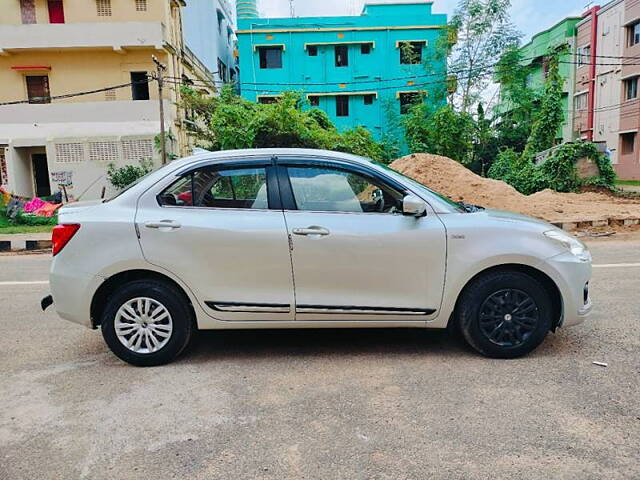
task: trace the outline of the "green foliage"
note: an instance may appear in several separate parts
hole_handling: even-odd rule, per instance
[[[139,166],[132,165],[128,165],[121,167],[116,167],[116,165],[112,163],[107,166],[107,177],[110,183],[117,189],[123,189],[138,179],[149,173],[153,170],[153,163],[151,159],[144,160],[144,159],[139,162]]]
[[[548,67],[548,72],[546,80],[539,110],[535,115],[533,124],[531,130],[531,134],[527,142],[524,152],[525,157],[531,157],[537,153],[544,151],[554,146],[557,133],[562,125],[564,118],[562,101],[564,81],[559,73],[559,58],[564,49],[553,49],[548,52],[546,59]]]
[[[192,116],[195,120],[190,132],[196,139],[199,145],[210,150],[217,150],[276,147],[329,149],[367,156],[375,160],[384,160],[386,153],[383,145],[375,141],[369,132],[360,127],[340,133],[325,113],[318,109],[310,108],[300,92],[286,92],[273,104],[261,104],[248,101],[235,94],[231,87],[224,87],[219,97],[211,98],[189,89],[182,89],[182,105]]]
[[[594,144],[590,142],[565,143],[556,149],[548,159],[537,168],[529,158],[510,149],[501,152],[489,171],[489,177],[507,182],[523,194],[530,194],[548,188],[561,192],[574,192],[585,186],[598,186],[614,190],[616,176],[608,158],[599,152]],[[589,158],[597,164],[600,173],[598,177],[587,179],[579,178],[576,168],[576,162],[583,158]]]
[[[445,106],[433,113],[428,105],[424,104],[413,105],[403,120],[408,145],[411,152],[428,152],[434,154],[446,156],[465,164],[472,160],[474,141],[475,122],[472,116],[464,112],[458,113],[450,106]]]

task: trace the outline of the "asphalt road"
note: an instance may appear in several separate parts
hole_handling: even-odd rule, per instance
[[[48,255],[0,256],[0,479],[153,479],[178,478],[201,479],[407,479],[450,478],[458,479],[640,478],[640,299],[640,236],[634,239],[591,242],[596,267],[592,284],[595,312],[586,324],[550,335],[542,347],[527,358],[509,361],[484,360],[441,331],[385,331],[213,332],[201,334],[186,355],[170,366],[143,369],[127,366],[107,351],[100,334],[40,312],[37,303],[47,291],[47,284],[15,283],[47,280]],[[592,361],[608,362],[608,367],[595,366]]]

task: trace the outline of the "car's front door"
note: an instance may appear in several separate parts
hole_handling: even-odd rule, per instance
[[[407,191],[404,187],[370,169],[360,166],[331,162],[288,161],[280,158],[278,169],[286,221],[292,245],[297,320],[340,319],[383,320],[430,319],[440,307],[445,273],[446,251],[446,237],[443,224],[431,210],[422,219],[402,214],[402,201]]]
[[[141,197],[136,218],[143,253],[147,261],[172,273],[184,282],[194,293],[204,310],[214,318],[233,321],[270,320],[293,320],[293,286],[289,245],[283,212],[280,203],[275,168],[270,161],[207,166],[185,173],[161,191],[149,191]]]

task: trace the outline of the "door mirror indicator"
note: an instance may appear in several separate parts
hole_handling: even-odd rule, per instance
[[[420,198],[414,195],[406,195],[403,200],[403,214],[418,217],[422,217],[426,215],[427,206],[425,202]]]

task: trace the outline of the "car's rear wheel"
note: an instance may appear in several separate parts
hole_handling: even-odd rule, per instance
[[[102,333],[107,344],[114,354],[124,361],[137,366],[152,366],[166,364],[179,355],[189,342],[193,329],[192,313],[183,294],[170,285],[156,281],[138,280],[126,284],[117,290],[108,300],[101,319]]]
[[[498,271],[483,275],[475,279],[465,289],[459,301],[457,309],[457,321],[462,334],[469,345],[485,356],[496,358],[516,358],[531,352],[543,342],[552,325],[552,304],[547,291],[535,278],[522,272],[512,271]]]

